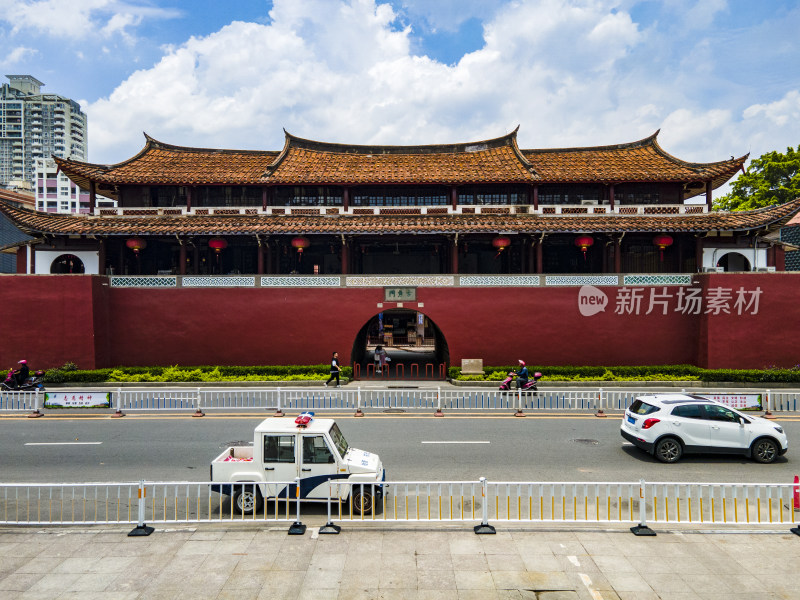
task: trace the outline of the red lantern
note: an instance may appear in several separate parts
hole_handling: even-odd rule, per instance
[[[660,261],[663,262],[663,253],[664,249],[672,245],[674,239],[670,236],[665,234],[661,234],[654,237],[653,242],[660,250]]]
[[[227,247],[228,243],[225,239],[216,237],[209,240],[209,247],[213,249],[217,255],[218,254]]]
[[[494,258],[498,258],[503,250],[510,245],[511,241],[509,237],[500,235],[496,237],[492,240],[492,245],[499,250],[498,251]]]
[[[132,250],[138,257],[140,250],[146,248],[147,244],[146,240],[138,237],[134,237],[127,240],[125,245]]]
[[[575,245],[583,252],[584,260],[586,260],[586,253],[589,247],[593,245],[594,241],[592,237],[587,235],[583,235],[575,239]]]
[[[291,242],[292,247],[296,248],[298,253],[302,254],[304,249],[308,247],[310,243],[308,239],[302,236],[299,236],[292,239]]]

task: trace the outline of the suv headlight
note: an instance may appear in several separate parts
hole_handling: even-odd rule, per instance
[[[782,434],[784,433],[784,431],[782,427],[778,426],[774,426],[774,429],[778,432]]]

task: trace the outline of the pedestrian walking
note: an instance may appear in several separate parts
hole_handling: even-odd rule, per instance
[[[339,364],[338,356],[338,352],[333,352],[332,357],[330,369],[330,376],[325,384],[326,388],[335,378],[336,382],[336,387],[340,387],[340,374],[341,368]]]

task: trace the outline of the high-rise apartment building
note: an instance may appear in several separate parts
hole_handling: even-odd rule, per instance
[[[15,189],[35,190],[36,165],[37,159],[48,159],[52,155],[84,160],[88,157],[87,142],[87,118],[75,101],[55,94],[43,94],[40,90],[44,84],[30,75],[6,75],[10,82],[0,86],[0,187]]]
[[[63,173],[58,172],[57,166],[52,158],[37,159],[35,166],[35,187],[36,209],[43,212],[66,213],[79,213],[86,214],[90,212],[90,196],[89,191],[80,188]],[[117,202],[100,195],[96,195],[96,204],[98,208],[117,206]]]

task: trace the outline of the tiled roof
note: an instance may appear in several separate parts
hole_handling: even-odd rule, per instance
[[[608,183],[631,182],[699,182],[711,179],[715,188],[729,180],[743,165],[749,155],[713,163],[691,163],[683,161],[665,152],[657,142],[658,131],[652,135],[633,143],[599,147],[534,150],[521,150],[542,180],[548,182],[599,182]],[[704,192],[704,186],[699,186],[691,195]]]
[[[145,147],[135,157],[115,165],[99,165],[55,157],[58,167],[81,187],[88,188],[90,180],[97,182],[97,192],[115,198],[114,185],[145,184],[162,185],[327,185],[433,184],[456,185],[485,183],[634,182],[701,182],[712,180],[714,188],[722,185],[741,168],[747,156],[714,163],[690,163],[677,159],[662,150],[656,141],[657,133],[633,143],[599,147],[531,150],[519,150],[515,131],[497,139],[457,144],[408,146],[368,146],[326,143],[299,138],[287,133],[282,152],[222,150],[180,147],[161,143],[148,136]],[[696,195],[705,189],[700,185],[684,196]]]
[[[76,183],[85,189],[89,189],[89,181],[96,181],[105,195],[109,195],[104,185],[111,186],[121,184],[164,185],[192,185],[215,184],[242,185],[263,183],[263,176],[268,166],[279,156],[278,152],[189,148],[165,144],[146,135],[146,145],[136,156],[115,165],[103,165],[87,163],[63,158],[53,157],[61,170]]]
[[[268,170],[266,180],[272,184],[294,185],[313,184],[365,185],[370,184],[444,184],[453,185],[475,183],[534,183],[537,178],[516,146],[516,131],[497,139],[462,144],[417,146],[362,146],[324,143],[298,138],[287,133],[285,146],[275,164]]]
[[[140,235],[172,236],[178,235],[331,234],[474,233],[509,232],[517,233],[566,232],[705,232],[713,230],[740,231],[781,226],[800,210],[800,198],[788,203],[752,211],[703,213],[687,215],[585,215],[580,216],[479,214],[471,215],[414,215],[392,216],[368,215],[326,216],[272,215],[99,217],[42,213],[18,208],[0,201],[0,212],[4,213],[23,231],[34,234],[119,236]]]

